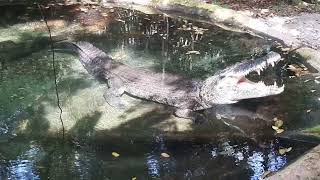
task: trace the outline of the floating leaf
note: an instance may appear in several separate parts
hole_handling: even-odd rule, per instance
[[[292,147],[288,147],[290,148],[280,148],[279,150],[279,154],[284,155],[286,153],[290,152],[292,149]]]
[[[292,149],[292,147],[290,147],[286,149],[286,152],[290,152]]]
[[[276,132],[278,134],[282,133],[283,131],[284,133],[284,129],[277,129]]]
[[[197,55],[201,53],[198,51],[189,51],[185,54],[189,55],[190,54],[197,54]]]
[[[279,128],[283,125],[283,121],[279,119],[280,120],[275,121],[275,126]]]
[[[272,129],[276,130],[280,129],[276,126],[272,126]]]
[[[284,155],[286,152],[286,148],[282,148],[284,149],[279,149],[279,153],[280,155]]]
[[[132,177],[131,180],[136,180],[137,178],[136,177]]]
[[[117,157],[118,157],[120,156],[121,155],[116,152],[112,152],[112,156]]]
[[[169,154],[165,153],[161,153],[161,156],[167,158],[171,157],[170,156]]]

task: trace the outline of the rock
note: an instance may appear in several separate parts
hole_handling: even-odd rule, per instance
[[[320,145],[318,145],[307,153],[285,168],[274,175],[268,178],[265,179],[270,180],[284,180],[291,179],[289,180],[308,179],[320,179],[320,165],[319,161],[320,157]]]

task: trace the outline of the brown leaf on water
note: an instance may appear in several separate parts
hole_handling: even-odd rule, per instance
[[[284,155],[286,152],[286,148],[281,148],[280,150],[279,148],[279,153],[280,155]]]
[[[307,68],[299,66],[299,65],[294,64],[290,64],[287,69],[293,72],[296,77],[297,75],[297,77],[305,75],[310,74],[310,72]]]
[[[290,148],[280,148],[279,150],[279,154],[284,155],[286,153],[290,152],[292,149],[292,147],[288,147]]]
[[[284,133],[284,129],[277,129],[276,132],[278,134],[282,133],[283,131]]]
[[[290,147],[286,149],[286,152],[290,152],[292,149],[292,147]]]
[[[169,154],[165,153],[161,153],[161,156],[167,158],[171,157],[170,156]]]
[[[112,156],[117,157],[121,156],[120,155],[120,154],[116,152],[112,152]]]
[[[191,54],[195,54],[199,55],[201,53],[198,51],[189,51],[185,54],[187,55]]]

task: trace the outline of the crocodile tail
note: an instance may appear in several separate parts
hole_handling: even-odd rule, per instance
[[[101,62],[97,62],[95,61],[105,59],[108,57],[105,52],[104,52],[91,44],[92,43],[81,41],[80,42],[72,43],[77,49],[78,54],[79,52],[80,59],[84,64],[89,65],[97,65]]]
[[[88,72],[95,76],[103,76],[104,66],[107,62],[112,60],[106,53],[92,45],[92,44],[88,42],[84,42],[80,41],[81,42],[67,42],[67,46],[73,50],[74,51],[78,53],[79,57],[79,59]]]

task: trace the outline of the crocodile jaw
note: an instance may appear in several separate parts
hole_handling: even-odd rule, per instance
[[[273,52],[269,52],[265,57],[259,58],[255,60],[250,60],[244,61],[231,67],[229,71],[225,73],[225,78],[232,78],[233,84],[236,80],[236,84],[231,86],[232,91],[236,92],[231,99],[233,101],[238,101],[244,99],[263,97],[280,94],[284,91],[284,85],[278,86],[276,82],[272,85],[266,85],[263,81],[255,82],[249,80],[245,76],[252,72],[256,72],[259,76],[267,67],[273,67],[282,60],[280,54]]]
[[[263,97],[280,94],[284,91],[284,85],[279,86],[275,83],[272,85],[265,85],[262,81],[258,82],[253,82],[246,78],[245,76],[252,72],[255,72],[260,75],[262,71],[266,69],[269,66],[274,67],[278,62],[282,60],[280,54],[273,52],[269,52],[266,56],[252,60],[246,60],[229,67],[222,71],[217,74],[215,78],[209,78],[205,80],[203,88],[201,90],[201,95],[206,102],[206,104],[230,104],[238,102],[239,100],[255,98]]]

